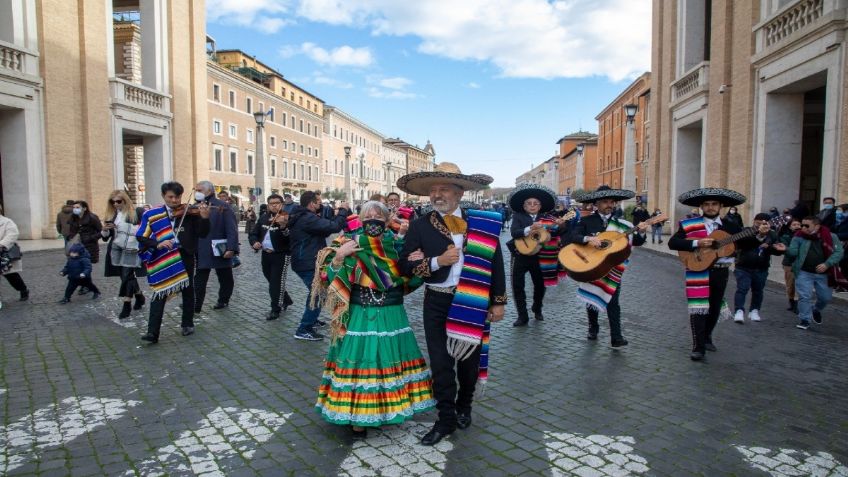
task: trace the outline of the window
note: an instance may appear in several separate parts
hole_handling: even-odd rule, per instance
[[[220,120],[213,120],[213,134],[217,135],[221,135],[222,133],[222,124]]]
[[[289,149],[293,152],[296,152],[297,150],[297,144],[295,142],[291,142],[291,149]]]
[[[311,109],[311,101],[309,100],[307,100],[307,109]]]
[[[283,140],[282,145],[282,149],[284,150],[288,150],[288,142],[287,140]]]
[[[221,101],[220,95],[221,97],[221,90],[220,85],[216,84],[213,84],[213,100],[217,102]]]
[[[335,124],[333,127],[333,137],[337,137],[337,127]]]
[[[307,123],[307,134],[311,135],[312,133],[312,127],[311,123]]]
[[[285,160],[284,159],[282,166],[282,177],[284,178],[288,178],[288,162]]]
[[[304,178],[305,168],[304,164],[301,164],[300,167],[300,176],[302,180]]]
[[[294,92],[291,92],[290,95],[290,101],[294,102]]]
[[[254,157],[252,153],[247,153],[247,174],[254,174]]]
[[[268,116],[270,121],[273,122],[275,121],[275,109],[276,108],[272,107],[269,109]]]
[[[284,112],[282,116],[282,120],[281,123],[283,126],[287,125],[287,121],[288,117],[287,113]]]
[[[292,163],[292,170],[291,175],[292,179],[297,179],[297,165],[293,160]]]
[[[294,115],[291,115],[290,118],[290,128],[295,129],[296,121],[296,119]]]
[[[304,144],[303,146],[301,143],[300,148],[300,154],[303,155],[305,150]]]
[[[310,146],[307,148],[308,154],[306,155],[311,156],[312,156],[312,147]]]
[[[299,95],[298,98],[298,104],[301,106],[303,106],[303,97]]]
[[[246,111],[248,114],[252,114],[253,113],[253,109],[252,98],[246,98]]]
[[[315,148],[314,153],[314,157],[319,158],[320,158],[319,151],[319,149],[317,148]]]
[[[251,145],[254,141],[254,131],[251,129],[247,129],[246,132],[246,139],[247,143],[251,143]]]
[[[213,156],[214,160],[213,163],[213,169],[216,171],[223,171],[223,150],[219,147],[216,146],[213,151]]]
[[[237,139],[237,125],[231,124],[229,126],[229,137],[233,139]]]
[[[270,163],[270,175],[273,177],[277,175],[276,170],[276,159],[272,157],[271,156]]]
[[[236,95],[235,91],[231,90],[229,92],[229,105],[232,109],[236,107]]]
[[[313,180],[312,175],[312,167],[310,166],[307,171],[308,173],[308,180],[311,181]]]
[[[299,120],[299,130],[300,132],[304,132],[304,122],[301,118],[301,120]]]
[[[272,136],[269,136],[269,144],[271,148],[276,148],[276,138],[274,135],[270,135]]]
[[[233,173],[237,173],[237,158],[238,154],[237,151],[235,151],[231,150],[229,154],[230,154],[230,157],[229,172]]]

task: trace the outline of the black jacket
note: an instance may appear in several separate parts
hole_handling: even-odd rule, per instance
[[[208,235],[210,221],[199,216],[190,214],[183,218],[175,218],[175,224],[179,225],[182,219],[182,224],[177,233],[177,238],[179,242],[179,248],[188,254],[193,255],[197,252],[199,239]],[[144,239],[139,238],[139,245],[141,250],[155,249],[158,244],[155,238],[151,237]]]
[[[775,232],[770,231],[766,236],[763,242],[755,237],[750,237],[742,239],[736,242],[736,267],[750,269],[761,270],[770,268],[771,256],[778,256],[785,253],[776,250],[771,246],[780,242]],[[761,249],[760,245],[764,243],[769,244],[767,248]]]
[[[451,267],[445,266],[431,273],[430,259],[444,253],[454,243],[445,222],[437,211],[432,211],[411,222],[407,233],[404,238],[405,242],[399,262],[400,269],[403,274],[409,276],[414,275],[420,277],[427,283],[440,283],[447,279]],[[507,300],[503,256],[500,243],[498,243],[492,265],[492,281],[490,291],[490,304],[505,304]],[[425,259],[417,261],[409,261],[408,256],[417,249],[422,249]],[[467,217],[463,211],[463,218]]]
[[[288,225],[290,232],[291,269],[296,272],[306,272],[315,269],[315,262],[318,252],[327,246],[327,236],[342,231],[346,224],[346,219],[350,212],[344,209],[340,209],[337,215],[332,219],[324,219],[303,206],[296,205],[290,214]]]
[[[534,221],[528,213],[521,211],[514,214],[510,228],[511,240],[507,242],[507,246],[511,252],[515,252],[514,244],[515,240],[524,237],[524,229],[532,225]],[[569,231],[568,221],[560,226],[550,230],[549,231],[552,237],[561,237],[567,235]],[[545,214],[538,214],[536,221],[537,221]]]
[[[571,243],[583,244],[585,237],[596,235],[607,230],[603,219],[596,211],[592,214],[582,218],[575,228],[571,235]],[[640,246],[644,244],[646,240],[646,236],[641,233],[634,233],[632,237],[632,246]]]
[[[678,227],[677,231],[669,240],[669,247],[671,250],[682,251],[694,251],[697,247],[693,246],[693,241],[686,238],[686,234],[682,227]],[[718,230],[723,230],[731,234],[734,234],[740,232],[742,228],[737,225],[735,221],[727,222],[723,221],[718,228]]]
[[[248,237],[251,247],[256,243],[263,243],[266,233],[271,233],[271,242],[274,249],[274,253],[290,253],[290,230],[287,225],[284,229],[276,225],[269,226],[274,215],[267,213],[263,213],[250,232]]]
[[[651,218],[651,214],[644,208],[634,209],[633,214],[632,212],[633,218],[633,222],[634,226],[640,223],[648,220]]]

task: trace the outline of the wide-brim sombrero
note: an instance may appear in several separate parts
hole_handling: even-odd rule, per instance
[[[437,165],[433,171],[429,172],[416,172],[400,177],[397,181],[397,187],[408,194],[423,196],[429,195],[431,186],[435,184],[442,184],[447,183],[457,185],[465,191],[481,190],[492,182],[493,178],[484,174],[476,174],[470,175],[462,174],[458,166],[452,163],[446,162],[442,162]]]
[[[713,200],[720,202],[725,207],[739,206],[747,201],[746,197],[740,193],[729,189],[721,188],[699,188],[681,194],[678,198],[678,202],[685,205],[695,207],[700,207],[704,201]]]
[[[556,204],[556,195],[554,191],[544,186],[530,183],[518,185],[509,196],[508,203],[511,209],[515,212],[520,212],[524,211],[524,202],[530,198],[535,198],[540,201],[541,205],[539,213],[544,213],[553,210]]]
[[[635,192],[629,190],[608,188],[608,186],[602,185],[596,191],[585,194],[575,198],[576,201],[582,203],[594,203],[602,199],[612,199],[618,201],[626,200],[635,197]]]

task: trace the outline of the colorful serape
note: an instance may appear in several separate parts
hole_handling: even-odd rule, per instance
[[[464,254],[463,266],[446,323],[448,353],[460,361],[472,355],[477,346],[481,346],[480,367],[480,381],[485,382],[487,378],[488,358],[488,349],[490,326],[488,320],[489,299],[492,277],[492,265],[502,225],[501,213],[491,211],[469,210],[467,214],[467,239]]]
[[[189,278],[179,252],[179,247],[171,249],[157,249],[140,251],[139,255],[146,268],[148,282],[153,291],[152,300],[165,298],[189,286]],[[136,236],[140,239],[147,239],[154,237],[157,243],[177,239],[165,204],[145,212],[142,216]]]
[[[560,250],[559,243],[559,237],[552,236],[551,240],[545,243],[537,254],[545,288],[557,285],[567,277],[566,270],[559,264],[558,255]],[[556,228],[556,221],[550,216],[544,216],[537,220],[550,229]]]
[[[689,314],[709,314],[709,269],[704,271],[699,272],[686,269],[685,274],[686,290],[687,302]],[[680,222],[680,226],[686,234],[686,239],[692,241],[709,237],[703,217],[694,217],[689,219],[685,219]],[[730,318],[730,311],[726,301],[722,298],[720,317],[725,318]]]
[[[577,293],[578,297],[587,307],[605,312],[608,304],[619,287],[621,282],[622,276],[630,261],[626,259],[624,262],[614,267],[603,277],[597,280],[590,282],[583,282],[579,283]],[[619,232],[623,232],[633,227],[632,224],[625,220],[612,218],[608,223],[606,231]]]

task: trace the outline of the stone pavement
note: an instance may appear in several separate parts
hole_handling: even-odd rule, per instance
[[[268,301],[256,254],[246,252],[236,273],[237,287],[229,310],[211,312],[218,286],[213,278],[206,309],[197,319],[197,334],[181,338],[176,303],[170,303],[159,345],[143,347],[138,338],[145,328],[147,307],[126,320],[118,320],[117,280],[103,278],[99,263],[95,280],[105,293],[99,301],[75,295],[70,305],[58,305],[64,285],[61,250],[27,253],[23,276],[32,290],[30,303],[13,302],[14,292],[4,281],[0,291],[6,299],[0,318],[0,475],[451,475],[848,475],[848,308],[843,301],[826,310],[824,325],[798,331],[778,285],[768,285],[762,323],[719,323],[714,339],[719,351],[700,364],[689,361],[689,332],[680,266],[674,257],[637,249],[624,279],[622,303],[624,328],[630,347],[611,350],[605,324],[599,342],[586,342],[585,311],[576,301],[573,281],[548,292],[544,320],[516,330],[510,326],[516,315],[511,306],[503,323],[493,326],[489,383],[474,410],[475,424],[429,449],[416,443],[436,417],[431,412],[403,425],[383,428],[364,442],[354,442],[346,429],[327,424],[312,410],[327,344],[296,341],[291,337],[303,306],[304,288],[292,274],[289,282],[296,305],[274,323],[263,320]],[[420,290],[408,297],[408,312],[423,349]]]

